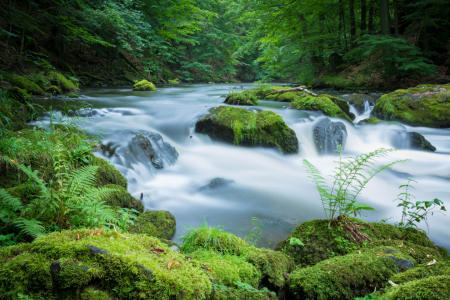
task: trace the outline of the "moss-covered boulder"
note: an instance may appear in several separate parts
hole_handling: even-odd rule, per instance
[[[152,211],[148,210],[139,215],[134,221],[134,225],[130,226],[128,229],[129,232],[137,234],[143,234],[169,240],[172,238],[175,233],[176,227],[176,219],[170,212],[166,211]]]
[[[303,267],[314,265],[321,261],[328,259],[332,257],[345,255],[355,250],[360,250],[363,246],[356,243],[343,226],[329,226],[328,220],[312,220],[301,224],[293,230],[286,240],[279,242],[275,249],[284,252],[293,258],[296,264]],[[351,222],[355,222],[363,233],[367,234],[373,241],[368,245],[377,246],[386,246],[401,243],[408,245],[400,251],[413,249],[423,247],[427,248],[427,251],[439,255],[438,251],[425,234],[415,230],[413,230],[407,234],[403,229],[388,224],[376,223],[368,223],[355,219]],[[300,240],[304,245],[291,242],[291,237]],[[420,250],[420,255],[425,256]]]
[[[327,97],[335,104],[352,120],[353,120],[357,117],[351,111],[350,113],[350,108],[349,103],[345,100],[338,97],[333,96],[324,94],[319,96],[323,97]]]
[[[42,95],[45,93],[44,92],[41,87],[40,87],[35,83],[31,81],[31,80],[24,76],[21,76],[13,74],[10,77],[10,81],[13,86],[18,87],[25,90],[29,93],[35,95]]]
[[[379,256],[370,253],[362,254],[356,254],[333,258],[320,262],[314,266],[296,270],[290,274],[289,283],[289,299],[350,299],[368,294],[385,286],[389,278],[397,272],[397,268],[394,260],[386,256]]]
[[[401,123],[397,121],[387,121],[381,120],[375,117],[371,117],[362,120],[358,122],[358,125],[362,126],[367,125],[385,124],[390,125],[397,125],[401,127],[406,130],[405,126]]]
[[[414,126],[423,126],[437,128],[446,128],[450,127],[450,85],[421,85],[405,90],[399,90],[382,96],[373,109],[372,115],[384,120],[393,120],[402,122]]]
[[[56,85],[52,85],[48,87],[45,90],[46,93],[49,93],[53,95],[57,95],[61,93],[61,89],[57,86]]]
[[[269,100],[283,102],[291,102],[299,98],[305,97],[309,95],[308,94],[300,91],[298,92],[293,92],[279,93],[266,96],[264,96],[264,99]],[[283,89],[283,87],[275,87],[278,89]]]
[[[142,80],[133,85],[133,90],[138,91],[157,91],[157,90],[153,83],[146,80]]]
[[[425,264],[421,266],[418,266],[414,268],[401,273],[396,274],[389,279],[396,284],[401,284],[412,281],[427,278],[433,276],[442,276],[440,275],[450,276],[450,261],[437,261],[436,263],[431,265]],[[433,262],[433,258],[428,258],[429,262]]]
[[[259,146],[278,149],[281,153],[286,154],[298,153],[298,140],[294,131],[287,126],[281,116],[271,111],[264,111],[256,113],[247,110],[243,108],[220,106],[211,109],[209,113],[198,120],[195,126],[196,133],[203,133],[208,135],[214,140],[224,141],[231,144],[247,146]]]
[[[92,163],[94,165],[99,167],[96,176],[98,185],[103,186],[110,184],[114,184],[122,187],[126,189],[128,184],[126,178],[112,165],[107,161],[98,157],[94,157]]]
[[[10,90],[9,89],[9,94],[12,98],[21,103],[25,104],[30,102],[31,100],[31,96],[28,94],[26,89],[21,89],[17,87],[15,87]]]
[[[224,103],[232,105],[250,105],[248,106],[258,105],[259,103],[258,99],[256,95],[250,91],[245,91],[241,93],[230,93],[226,98],[224,102]]]
[[[123,208],[134,209],[140,212],[144,212],[144,207],[143,203],[139,200],[133,197],[124,187],[114,184],[109,184],[104,186],[106,187],[115,190],[105,201],[109,205],[114,208]]]
[[[433,300],[446,299],[450,297],[450,275],[442,275],[440,276],[432,276],[422,279],[420,279],[405,283],[394,287],[384,294],[385,297],[390,300]]]
[[[53,72],[49,72],[48,76],[50,79],[53,85],[58,86],[61,91],[69,92],[72,91],[78,90],[78,88],[73,82],[68,79],[62,74],[52,71]]]
[[[328,116],[341,118],[346,120],[352,124],[352,119],[335,103],[327,95],[323,96],[321,95],[317,97],[311,96],[308,95],[302,98],[299,98],[291,102],[291,108],[299,110],[306,110],[321,111]],[[338,104],[343,102],[339,101],[336,101]],[[338,100],[339,98],[334,97]],[[345,102],[344,100],[340,99],[341,100]]]
[[[80,299],[86,288],[94,285],[109,292],[118,299],[169,299],[173,298],[194,299],[207,299],[212,291],[209,272],[204,269],[197,260],[187,260],[183,254],[174,251],[156,238],[142,235],[128,235],[128,239],[118,235],[113,231],[104,231],[99,235],[90,235],[91,229],[76,230],[51,233],[35,240],[32,244],[26,244],[0,249],[0,292],[4,299],[17,299],[17,294],[22,293],[36,299]]]

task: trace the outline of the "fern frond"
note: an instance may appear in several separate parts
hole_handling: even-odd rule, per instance
[[[21,228],[21,231],[34,238],[36,238],[45,234],[45,229],[41,222],[34,219],[29,220],[22,217],[19,217],[15,222],[16,225]]]

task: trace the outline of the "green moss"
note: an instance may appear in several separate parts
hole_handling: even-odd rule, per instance
[[[53,85],[50,86],[45,89],[46,94],[47,93],[55,94],[59,94],[61,93],[61,89],[57,86]]]
[[[169,84],[179,84],[180,82],[180,81],[177,77],[176,79],[172,79],[174,80],[170,79],[168,80]]]
[[[31,101],[31,96],[28,94],[26,89],[21,89],[17,87],[15,87],[11,90],[9,90],[9,95],[16,100],[21,103],[27,103]]]
[[[303,267],[313,265],[330,257],[345,255],[356,250],[360,250],[365,246],[356,244],[345,229],[341,226],[337,227],[333,225],[329,227],[327,220],[312,220],[301,224],[293,230],[286,240],[282,241],[276,246],[275,250],[283,251],[294,259],[295,263]],[[424,248],[431,253],[438,253],[437,250],[425,235],[419,231],[414,230],[405,235],[406,232],[399,228],[392,225],[379,223],[368,223],[361,221],[355,220],[355,222],[360,222],[359,227],[362,232],[367,234],[373,241],[364,247],[371,249],[372,247],[397,245],[400,242],[413,248],[421,255]],[[297,238],[304,243],[304,246],[296,245],[291,245],[289,241],[290,237]],[[416,259],[417,255],[409,254]],[[409,251],[409,248],[402,248]]]
[[[423,85],[405,90],[398,90],[389,94],[383,95],[374,107],[372,114],[382,119],[391,121],[393,120],[400,121],[413,126],[423,126],[439,128],[442,127],[450,127],[450,85]],[[443,92],[445,90],[448,92]]]
[[[139,298],[168,299],[175,296],[186,299],[205,299],[211,294],[211,285],[208,272],[195,260],[189,260],[182,254],[174,251],[163,244],[157,238],[140,235],[127,234],[128,238],[121,237],[113,231],[103,231],[101,236],[90,235],[90,229],[75,230],[51,233],[35,240],[31,245],[31,251],[41,256],[64,262],[74,261],[67,270],[67,274],[60,271],[62,281],[65,277],[69,281],[75,283],[76,278],[82,277],[78,286],[72,286],[71,290],[81,290],[83,286],[88,286],[95,281],[98,286],[108,290],[114,291],[115,296],[121,299],[135,299]],[[98,254],[90,257],[90,251],[86,244],[97,247],[108,252],[107,254]],[[84,273],[75,266],[92,266],[90,270]],[[165,251],[155,255],[152,249],[156,248]],[[168,266],[170,262],[180,264],[172,266],[169,271]],[[22,282],[17,279],[16,284]]]
[[[350,107],[347,101],[346,100],[333,96],[324,94],[319,96],[323,97],[327,97],[328,98],[335,104],[352,120],[353,120],[357,117],[352,113],[350,111]]]
[[[228,254],[223,254],[217,253],[207,250],[199,250],[190,254],[190,257],[200,261],[202,267],[210,269],[209,273],[212,279],[213,283],[229,286],[235,286],[235,282],[243,282],[249,284],[255,288],[257,288],[261,280],[261,272],[251,264],[245,261],[243,257],[236,256]]]
[[[250,91],[245,91],[241,93],[230,93],[227,97],[224,103],[232,105],[258,105],[259,103],[258,98]]]
[[[139,234],[143,234],[160,238],[167,239],[171,239],[175,233],[176,227],[176,221],[174,216],[170,212],[166,211],[152,211],[148,210],[140,214],[136,220],[134,220],[134,225],[129,227],[128,230],[129,232]]]
[[[375,117],[370,117],[372,118],[368,118],[360,121],[359,123],[372,124],[377,124],[382,123],[382,121]]]
[[[428,266],[429,265],[419,266],[401,273],[396,274],[389,279],[396,284],[402,284],[406,282],[423,279],[432,276],[436,276],[443,275],[450,276],[450,264],[447,262],[437,261],[435,264]]]
[[[35,83],[30,80],[26,77],[13,74],[10,76],[10,80],[12,85],[20,88],[25,90],[29,93],[33,94],[34,95],[42,95],[44,92],[41,87],[40,87]]]
[[[286,275],[290,273],[294,268],[295,264],[293,259],[284,253],[278,251],[274,251],[266,249],[261,249],[253,247],[249,247],[242,255],[246,261],[257,267],[260,271],[262,275],[262,281],[265,286],[269,287],[274,290],[278,290],[284,288],[286,280]]]
[[[312,267],[308,267],[303,269],[298,269],[291,273],[289,281],[289,292],[293,297],[290,299],[351,299],[371,293],[375,288],[378,289],[382,288],[389,278],[398,271],[394,260],[385,256],[378,256],[371,254],[365,253],[332,258],[321,262]]]
[[[52,83],[55,85],[56,85],[63,91],[73,91],[78,89],[76,85],[71,81],[62,75],[62,74],[55,72],[51,71],[48,76],[52,79]]]
[[[326,116],[336,117],[344,119],[352,123],[352,121],[346,113],[327,96],[321,96],[317,97],[308,96],[294,100],[291,104],[292,108],[299,110],[312,110],[316,111],[319,110],[323,112]]]
[[[92,163],[94,165],[99,166],[99,170],[97,172],[96,176],[98,185],[103,186],[110,184],[118,185],[126,189],[127,187],[127,181],[125,177],[112,165],[107,161],[98,157],[94,157]]]
[[[133,86],[133,90],[138,91],[157,91],[157,90],[153,83],[146,80],[141,80],[143,81],[140,81],[134,85]]]
[[[144,207],[143,203],[139,200],[133,197],[124,187],[114,184],[109,184],[104,186],[116,190],[106,199],[106,204],[107,204],[114,208],[125,208],[134,209],[140,212],[144,212]]]
[[[237,288],[214,284],[214,292],[212,296],[211,295],[211,300],[243,300],[241,299],[250,300],[274,300],[278,299],[275,293],[271,292],[267,289],[263,289],[259,290],[247,285],[241,283],[241,285]]]
[[[80,296],[80,299],[83,300],[108,300],[112,299],[111,295],[108,292],[99,290],[91,287],[90,288],[86,288]]]
[[[282,93],[265,96],[264,99],[276,101],[285,102],[291,102],[299,98],[305,97],[309,95],[303,92],[285,92],[287,93]]]
[[[450,276],[449,275],[445,276],[431,276],[423,279],[419,279],[396,286],[389,290],[384,296],[391,300],[418,300],[441,299],[445,299],[449,297],[450,293]]]
[[[200,119],[196,124],[196,132],[205,133],[209,135],[212,139],[220,140],[238,145],[251,146],[261,146],[271,148],[276,148],[283,154],[298,153],[298,141],[294,131],[287,126],[281,116],[271,111],[264,111],[256,113],[247,110],[243,108],[220,106],[210,110],[211,113]]]

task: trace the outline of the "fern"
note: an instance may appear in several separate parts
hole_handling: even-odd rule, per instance
[[[395,150],[382,148],[366,154],[362,154],[355,157],[347,157],[343,158],[339,149],[339,160],[335,161],[338,165],[333,172],[334,181],[332,185],[328,186],[320,171],[304,158],[303,163],[309,176],[315,184],[320,196],[327,220],[331,220],[352,213],[356,215],[365,210],[374,210],[371,206],[356,202],[358,196],[367,184],[374,176],[398,163],[405,163],[409,161],[408,159],[395,161],[386,165],[380,167],[376,167],[377,161],[376,159],[385,157]]]

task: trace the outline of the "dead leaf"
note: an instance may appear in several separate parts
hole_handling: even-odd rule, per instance
[[[131,252],[132,251],[126,250],[125,252],[126,254]]]
[[[213,273],[211,269],[206,267],[205,270],[210,272]]]
[[[428,255],[427,253],[427,258],[433,258],[433,255]]]
[[[179,267],[182,265],[180,263],[174,262],[172,265],[172,267]]]
[[[78,233],[77,235],[77,239],[75,240],[80,240],[80,237]]]
[[[416,252],[414,249],[410,248],[413,253],[417,253]]]
[[[403,245],[403,243],[401,242],[399,242],[399,247],[402,247]]]
[[[359,251],[358,250],[359,254],[363,253],[360,251]]]
[[[12,161],[17,167],[18,163],[14,160],[10,159],[11,163]]]
[[[436,262],[436,261],[434,258],[433,261],[428,263],[427,265],[430,266],[430,265],[434,265]]]
[[[95,234],[95,228],[94,231],[93,229],[89,235],[90,236],[91,236]]]
[[[174,261],[175,257],[172,257],[169,262],[167,266],[169,271],[170,271],[170,269]]]

